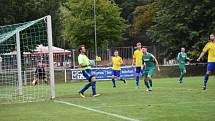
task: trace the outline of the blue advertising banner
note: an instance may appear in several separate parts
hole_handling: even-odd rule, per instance
[[[109,66],[108,68],[93,68],[92,70],[92,74],[97,76],[95,77],[100,80],[110,80],[112,76],[112,70]],[[131,68],[133,67],[122,67],[121,70],[121,77],[124,78],[135,78],[135,73],[133,69]],[[71,71],[72,75],[71,73],[71,79],[74,80],[80,80],[85,79],[83,75],[82,74],[81,70],[77,69],[72,69]]]

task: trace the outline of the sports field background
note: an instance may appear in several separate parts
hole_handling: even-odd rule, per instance
[[[201,90],[202,79],[203,77],[185,77],[185,83],[181,85],[177,82],[177,78],[170,78],[154,79],[153,88],[153,92],[146,92],[142,81],[139,89],[135,88],[135,80],[128,80],[127,86],[121,82],[117,80],[117,88],[112,89],[111,81],[97,81],[97,88],[98,92],[102,94],[100,97],[91,97],[91,89],[86,92],[86,98],[80,98],[77,92],[86,82],[69,83],[65,84],[56,84],[56,101],[66,102],[66,104],[61,103],[53,101],[32,103],[12,104],[4,104],[0,105],[0,121],[69,121],[119,121],[124,120],[118,117],[112,116],[113,115],[118,115],[136,120],[145,121],[213,121],[215,118],[215,81],[214,76],[209,79],[208,91]],[[72,106],[73,104],[96,110],[97,111],[103,111],[112,114],[108,115],[80,108],[81,107]]]

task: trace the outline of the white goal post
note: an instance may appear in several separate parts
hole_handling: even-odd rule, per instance
[[[52,33],[51,16],[49,15],[42,18],[33,21],[22,23],[4,26],[0,26],[0,103],[16,103],[29,102],[42,101],[51,99],[55,98],[54,69],[53,60],[54,62],[53,54],[53,50]],[[47,49],[40,48],[41,44],[43,46],[47,46]]]

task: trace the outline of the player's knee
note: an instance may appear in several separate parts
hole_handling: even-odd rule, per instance
[[[186,70],[184,70],[184,75],[186,72]]]
[[[149,80],[148,76],[145,76],[144,81],[148,81]]]
[[[151,75],[149,75],[147,76],[148,80],[151,80],[152,79]]]
[[[136,76],[139,76],[141,74],[137,73],[136,72]]]
[[[112,75],[112,79],[116,78],[114,77],[116,76]]]
[[[210,75],[211,73],[211,71],[207,71],[206,74]]]
[[[92,82],[95,82],[96,81],[96,77],[94,75],[91,79]]]

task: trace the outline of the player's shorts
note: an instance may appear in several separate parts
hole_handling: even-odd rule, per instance
[[[91,78],[95,76],[93,74],[92,76],[91,69],[85,69],[87,70],[82,70],[82,73],[85,78],[90,82],[91,82]]]
[[[186,65],[184,64],[179,64],[179,68],[181,72],[182,71],[186,70]]]
[[[47,78],[44,76],[37,76],[36,78],[41,79],[39,80],[43,80]]]
[[[112,70],[112,75],[119,77],[120,77],[120,70]]]
[[[152,77],[153,73],[154,75],[155,69],[156,68],[152,68],[148,69],[145,69],[142,74],[143,74],[144,77]]]
[[[136,73],[140,73],[141,71],[141,67],[136,67]]]
[[[42,80],[46,79],[46,76],[42,74],[36,74],[36,78],[40,80]]]
[[[207,70],[210,71],[211,71],[215,70],[215,62],[208,62],[207,66]]]

